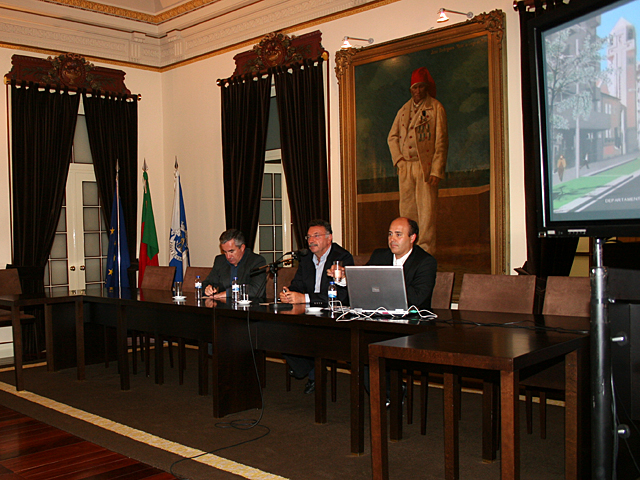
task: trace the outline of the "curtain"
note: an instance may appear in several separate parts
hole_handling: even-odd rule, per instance
[[[235,77],[221,83],[222,123],[223,178],[225,198],[225,215],[227,228],[237,228],[243,232],[248,246],[254,246],[257,233],[262,188],[269,108],[271,81],[271,74],[266,77]]]
[[[303,63],[275,69],[276,97],[279,113],[282,160],[290,202],[293,227],[297,245],[302,246],[306,244],[304,239],[309,221],[317,218],[329,221],[329,200],[323,80],[323,60],[307,60]]]
[[[518,2],[517,6],[520,18],[521,50],[522,105],[523,119],[525,201],[526,214],[527,260],[521,269],[521,273],[535,275],[545,280],[547,276],[566,276],[570,273],[579,239],[567,238],[537,238],[537,207],[536,194],[537,188],[535,150],[540,142],[534,137],[533,124],[532,120],[535,107],[531,100],[531,80],[530,67],[529,46],[527,37],[528,21],[539,16],[554,8],[553,2],[548,2],[547,10],[542,8],[542,2],[536,2],[536,13],[527,12],[524,2]],[[560,3],[559,9],[564,5]]]
[[[41,273],[33,275],[30,284],[23,285],[24,293],[44,292],[44,270],[54,239],[64,197],[78,110],[80,95],[71,95],[66,91],[41,90],[32,83],[23,83],[20,88],[11,82],[12,141],[13,238],[13,265],[19,267],[32,267],[41,269]]]
[[[89,96],[83,92],[83,100],[90,147],[93,160],[99,196],[102,206],[106,224],[109,226],[115,188],[116,160],[119,167],[119,191],[124,214],[125,228],[130,259],[137,258],[136,246],[137,234],[137,184],[138,117],[137,100],[118,95],[107,94],[103,96],[96,94]]]

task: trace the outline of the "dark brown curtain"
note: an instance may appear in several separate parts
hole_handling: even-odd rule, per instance
[[[329,201],[323,81],[323,60],[317,59],[286,67],[279,67],[274,70],[276,97],[279,113],[282,160],[290,202],[293,228],[297,244],[304,247],[308,221],[317,218],[329,221]]]
[[[524,167],[527,249],[527,260],[520,270],[521,273],[535,275],[541,279],[543,284],[547,276],[566,276],[570,273],[579,239],[559,238],[538,238],[537,233],[536,192],[539,187],[537,181],[535,149],[539,147],[539,140],[534,138],[533,121],[533,114],[536,106],[532,104],[530,62],[534,60],[529,56],[529,45],[527,36],[528,22],[554,8],[562,8],[564,4],[560,1],[556,7],[553,2],[548,2],[547,8],[543,8],[543,2],[535,1],[535,12],[528,12],[523,1],[516,4],[520,18],[522,99],[524,154]]]
[[[254,246],[257,233],[262,188],[269,108],[271,81],[271,75],[264,77],[239,76],[221,82],[222,123],[223,179],[224,183],[226,228],[238,228],[244,233],[247,245]]]
[[[11,89],[12,139],[13,245],[13,265],[19,268],[28,267],[42,270],[39,274],[33,275],[30,284],[23,284],[24,293],[44,292],[44,270],[54,239],[64,197],[78,110],[80,96],[58,91],[40,89],[32,83],[23,84],[19,87],[12,82]]]
[[[90,147],[93,160],[99,195],[105,217],[105,222],[109,226],[115,189],[116,160],[119,166],[119,190],[124,214],[125,228],[130,259],[137,258],[136,246],[137,232],[137,156],[138,142],[137,99],[116,95],[83,94],[83,100]]]

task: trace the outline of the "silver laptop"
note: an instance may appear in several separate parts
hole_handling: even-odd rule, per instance
[[[345,266],[350,305],[352,309],[361,310],[368,313],[373,312],[393,314],[406,314],[408,308],[403,270],[403,266]]]

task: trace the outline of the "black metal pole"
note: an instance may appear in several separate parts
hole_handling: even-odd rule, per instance
[[[591,274],[591,328],[590,337],[591,369],[591,416],[592,436],[591,440],[592,452],[592,475],[595,480],[613,480],[613,447],[615,434],[613,416],[613,398],[611,380],[611,343],[610,326],[608,317],[607,270],[603,264],[603,238],[595,238],[594,265]]]

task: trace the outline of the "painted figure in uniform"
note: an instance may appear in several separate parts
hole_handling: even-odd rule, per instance
[[[412,98],[398,111],[388,136],[388,143],[393,162],[397,170],[399,182],[399,213],[401,217],[416,219],[421,233],[418,245],[434,256],[436,249],[436,229],[438,185],[445,173],[448,150],[448,135],[446,114],[443,106],[436,98],[436,85],[427,68],[421,67],[412,72],[410,90]]]

